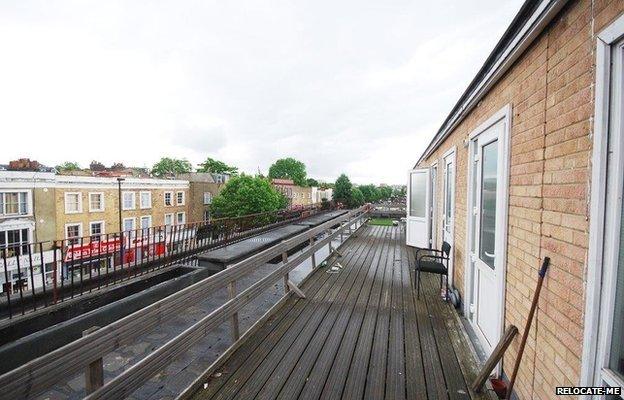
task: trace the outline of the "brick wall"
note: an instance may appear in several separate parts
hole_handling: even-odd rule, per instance
[[[592,120],[594,104],[593,95],[596,34],[624,12],[624,1],[571,1],[516,63],[454,131],[451,136],[422,164],[426,166],[438,161],[437,207],[438,244],[441,238],[443,167],[442,154],[456,145],[456,178],[454,251],[455,263],[455,285],[464,294],[466,224],[467,174],[468,151],[463,144],[471,132],[507,103],[512,105],[511,149],[505,316],[505,325],[513,324],[522,329],[529,310],[541,257],[551,256],[552,264],[542,292],[536,319],[531,331],[515,388],[522,399],[546,399],[554,397],[554,386],[578,385],[580,377],[585,297],[584,283],[588,242],[588,215]],[[506,374],[510,375],[519,343],[519,336],[505,355],[503,366]]]

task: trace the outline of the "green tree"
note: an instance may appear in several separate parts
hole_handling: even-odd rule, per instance
[[[269,169],[268,177],[271,179],[290,179],[294,181],[295,185],[300,186],[306,186],[306,168],[304,163],[293,158],[286,158],[277,160]]]
[[[190,162],[185,159],[178,159],[163,157],[152,167],[151,173],[157,177],[161,177],[170,176],[183,173],[188,173],[192,171],[192,166]]]
[[[345,174],[341,174],[338,178],[335,183],[335,187],[333,193],[333,200],[341,203],[349,206],[351,200],[352,192],[351,190],[353,186],[349,179]]]
[[[362,192],[359,188],[355,187],[354,186],[351,190],[351,198],[349,203],[348,203],[350,208],[354,208],[362,206],[365,202],[364,196]]]
[[[392,195],[393,191],[391,187],[387,186],[381,186],[380,188],[379,186],[380,199],[386,200],[390,198]]]
[[[359,186],[359,188],[362,193],[364,197],[365,202],[369,202],[372,203],[376,202],[380,200],[381,196],[380,190],[375,186],[371,184],[367,184],[369,185],[363,185]]]
[[[258,177],[254,177],[243,174],[242,175],[233,177],[227,182],[221,192],[213,199],[212,206],[212,210],[218,217],[232,217],[256,213],[279,210],[286,207],[288,202],[285,196],[270,184],[269,180]]]
[[[219,160],[216,160],[212,158],[208,157],[204,163],[199,164],[200,168],[196,171],[200,172],[219,173],[223,173],[232,175],[236,175],[238,172],[238,168],[227,164]]]
[[[320,184],[316,179],[312,178],[308,178],[306,181],[307,186],[316,187],[318,187]]]
[[[78,163],[74,162],[67,161],[60,164],[55,167],[58,171],[73,171],[80,170],[81,168]]]

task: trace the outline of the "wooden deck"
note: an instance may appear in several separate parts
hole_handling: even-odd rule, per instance
[[[402,229],[396,227],[364,226],[340,248],[341,257],[329,263],[338,263],[344,267],[339,273],[326,273],[329,266],[317,268],[302,285],[307,299],[290,298],[262,324],[205,380],[206,384],[190,397],[196,399],[340,399],[462,399],[477,398],[466,388],[476,373],[475,364],[458,319],[449,305],[441,301],[437,277],[425,275],[420,301],[416,299],[408,266],[413,264],[412,253],[406,246]]]

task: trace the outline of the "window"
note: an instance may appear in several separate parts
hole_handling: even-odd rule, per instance
[[[150,216],[141,216],[140,219],[140,223],[142,231],[142,234],[146,235],[149,234],[149,229],[152,225],[152,217]]]
[[[151,192],[140,192],[140,208],[143,209],[148,209],[152,207],[152,203]]]
[[[185,213],[183,212],[179,212],[177,213],[176,214],[176,224],[180,225],[185,223]]]
[[[176,193],[176,205],[181,206],[179,205],[184,205],[184,192],[181,191]]]
[[[164,224],[168,226],[174,225],[173,224],[173,214],[165,214],[164,219]]]
[[[204,192],[203,197],[203,203],[204,205],[208,205],[212,203],[212,194],[209,192]]]
[[[203,216],[203,220],[205,221],[209,221],[210,219],[210,210],[204,210]]]
[[[123,221],[123,229],[125,232],[129,231],[133,231],[135,228],[135,218],[124,218]]]
[[[427,175],[423,173],[411,173],[411,182],[410,187],[411,191],[410,196],[410,211],[409,216],[423,218],[425,218],[426,212],[426,195]]]
[[[173,192],[165,192],[164,195],[164,205],[167,206],[172,206],[173,204]]]
[[[497,186],[497,178],[498,172],[497,168],[498,152],[498,140],[483,146],[482,157],[483,158],[481,172],[482,182],[480,190],[481,210],[480,233],[479,246],[480,258],[494,270],[495,250],[495,246]]]
[[[89,211],[92,212],[99,212],[104,211],[104,198],[103,193],[89,193]]]
[[[80,244],[80,239],[82,236],[82,223],[75,223],[71,224],[65,224],[65,236],[67,240],[68,245],[75,245]]]
[[[8,216],[13,215],[24,215],[28,214],[28,192],[5,192],[0,194],[0,215],[4,215]]]
[[[28,252],[29,234],[29,229],[25,228],[23,229],[16,229],[12,230],[0,231],[0,249],[7,249],[7,257],[23,254]]]
[[[78,213],[82,212],[82,198],[81,193],[65,193],[65,213],[67,214],[74,213]]]
[[[90,231],[91,241],[94,242],[99,241],[101,240],[101,236],[104,232],[104,222],[102,221],[97,221],[95,222],[90,222]]]
[[[135,192],[123,192],[122,195],[122,209],[125,210],[131,210],[135,209]]]

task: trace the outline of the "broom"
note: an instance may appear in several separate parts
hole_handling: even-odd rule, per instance
[[[545,257],[542,265],[538,274],[539,276],[531,307],[521,341],[518,353],[507,391],[506,399],[510,400],[521,360],[528,336],[538,301],[543,281],[550,263],[550,257]]]

